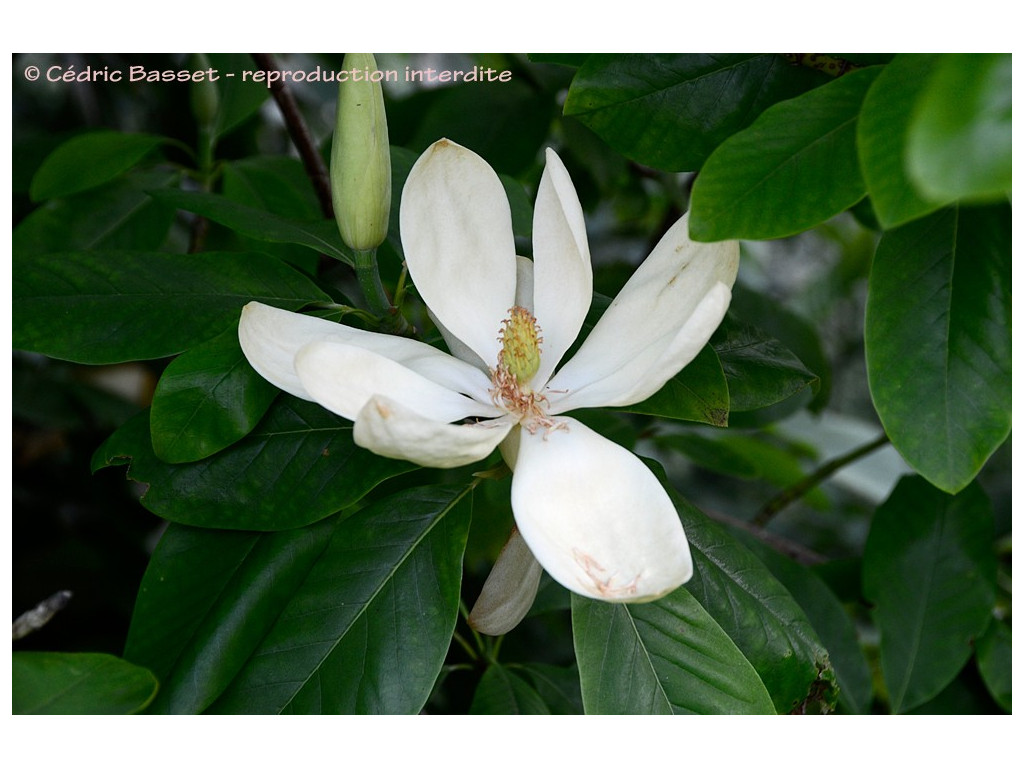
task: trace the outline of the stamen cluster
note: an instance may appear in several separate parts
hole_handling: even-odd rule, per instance
[[[528,429],[535,424],[548,426],[553,422],[546,414],[542,405],[547,399],[532,389],[530,382],[540,366],[540,345],[543,341],[536,319],[525,307],[513,306],[509,311],[509,316],[503,322],[498,338],[502,345],[496,368],[492,370],[493,387],[491,391],[492,400],[498,405],[519,416]]]

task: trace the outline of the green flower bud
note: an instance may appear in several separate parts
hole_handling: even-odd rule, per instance
[[[381,84],[367,79],[359,80],[349,79],[339,85],[336,126],[333,140],[331,163],[331,181],[334,211],[342,238],[347,245],[357,251],[374,250],[385,238],[387,233],[391,194],[391,173],[388,131]],[[373,73],[377,68],[373,54],[349,54],[344,57],[343,70]]]

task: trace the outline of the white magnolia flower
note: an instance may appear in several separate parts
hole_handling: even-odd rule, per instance
[[[413,167],[403,191],[400,220],[403,245],[410,275],[454,355],[414,340],[372,333],[254,303],[244,307],[239,329],[241,346],[254,369],[278,387],[354,421],[354,442],[376,453],[433,467],[454,467],[483,459],[497,447],[513,471],[511,500],[517,527],[487,582],[470,620],[481,631],[496,635],[513,628],[531,606],[542,569],[571,591],[608,602],[651,601],[677,588],[693,574],[689,548],[677,511],[657,479],[636,456],[565,414],[578,408],[629,405],[651,396],[698,353],[726,313],[739,261],[736,242],[705,244],[690,241],[686,215],[671,228],[631,278],[571,359],[558,366],[580,332],[592,298],[592,270],[583,214],[571,180],[557,155],[549,149],[533,215],[533,261],[515,255],[509,204],[499,178],[478,155],[446,139],[429,147]]]

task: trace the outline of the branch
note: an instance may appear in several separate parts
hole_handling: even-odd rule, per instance
[[[889,442],[888,435],[884,434],[869,443],[859,447],[824,464],[820,468],[797,483],[787,488],[766,503],[750,522],[759,529],[764,526],[781,510],[807,493],[839,470]]]
[[[744,521],[716,512],[703,510],[707,516],[717,521],[745,531],[772,548],[796,562],[806,566],[811,566],[823,563],[827,561],[825,557],[803,546],[761,528],[753,523]]]
[[[280,79],[270,84],[270,90],[283,116],[290,136],[299,153],[307,174],[311,180],[325,218],[334,218],[329,172],[313,141],[312,137],[290,91]],[[267,71],[280,71],[271,54],[252,53],[251,56],[260,68]]]

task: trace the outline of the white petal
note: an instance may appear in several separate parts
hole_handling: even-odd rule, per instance
[[[402,243],[410,274],[420,295],[445,328],[466,344],[487,364],[495,364],[499,348],[497,334],[515,296],[516,263],[510,209],[503,186],[490,166],[476,154],[443,138],[427,149],[413,167],[403,191],[400,215]]]
[[[680,350],[692,350],[694,355],[707,342],[727,308],[738,266],[739,252],[738,242],[698,243],[688,239],[688,214],[674,225],[630,279],[594,328],[576,355],[549,381],[551,412],[556,413],[576,408],[636,402],[630,394],[650,390],[648,379],[662,383],[679,370],[666,364],[666,353],[671,349],[674,353],[673,365],[686,356],[678,354]],[[684,328],[689,335],[683,340],[679,335]]]
[[[547,149],[546,164],[538,189],[533,222],[534,270],[534,311],[543,336],[541,364],[534,381],[545,382],[578,335],[592,300],[593,281],[590,255],[582,210],[572,182],[562,162],[552,150]]]
[[[318,341],[304,346],[295,357],[295,369],[304,388],[314,400],[335,413],[353,420],[372,396],[383,395],[426,418],[444,422],[455,421],[472,416],[497,416],[504,412],[491,403],[473,400],[434,382],[396,362],[374,352],[342,343]]]
[[[518,529],[538,561],[553,578],[572,591],[609,602],[641,602],[656,599],[683,584],[692,576],[692,562],[683,528],[675,508],[656,478],[636,456],[569,417],[561,428],[521,431],[519,452],[512,482],[512,504]]]
[[[505,634],[515,628],[532,607],[539,585],[542,569],[517,530],[513,529],[510,537],[500,554],[483,586],[481,593],[468,617],[468,624],[480,633],[493,636]]]
[[[410,461],[428,467],[447,468],[461,466],[483,459],[491,453],[508,433],[513,424],[509,417],[471,424],[455,425],[422,417],[398,402],[378,394],[368,400],[356,417],[353,436],[356,444],[382,456]]]
[[[294,358],[302,347],[314,341],[334,341],[370,350],[398,362],[438,384],[485,402],[489,399],[490,378],[471,366],[419,341],[391,335],[372,333],[319,318],[287,311],[251,301],[243,308],[239,324],[240,345],[253,368],[274,385],[298,397],[309,400],[314,399],[304,388],[294,368]]]

